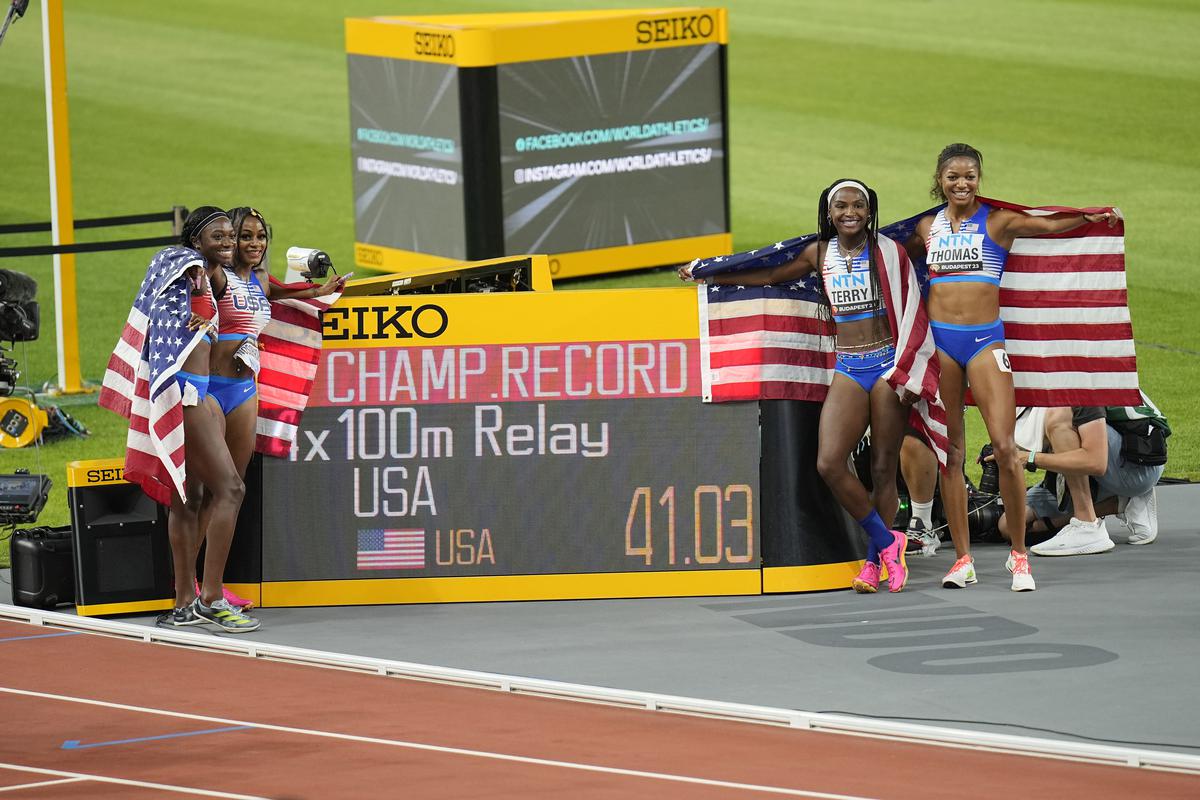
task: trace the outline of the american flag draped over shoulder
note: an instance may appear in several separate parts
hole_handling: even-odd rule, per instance
[[[700,286],[701,344],[703,398],[707,401],[769,399],[824,400],[834,369],[834,326],[828,314],[822,312],[815,274],[800,281],[769,287]],[[883,377],[901,396],[906,389],[919,397],[910,414],[910,422],[945,464],[948,446],[945,413],[938,394],[939,367],[915,272],[901,244],[881,235],[875,252],[890,329],[896,345],[896,364]],[[792,260],[814,239],[815,235],[778,243],[757,251],[702,261],[693,266],[693,274],[702,278],[732,266],[736,270],[773,266]]]
[[[301,416],[307,404],[318,366],[322,342],[321,313],[340,298],[340,291],[319,298],[278,300],[271,303],[272,318],[258,338],[263,348],[260,354],[261,367],[258,376],[259,404],[257,426],[256,451],[276,457],[286,457],[297,437]],[[272,277],[271,283],[280,288],[308,288],[309,284],[285,284]]]
[[[1123,223],[1110,230],[1105,223],[1085,224],[1067,233],[1015,240],[1000,288],[1001,319],[1005,322],[1006,346],[1013,367],[1017,406],[1135,405],[1138,397],[1136,362],[1125,287]],[[816,307],[820,297],[815,275],[801,281],[769,287],[701,286],[701,349],[705,399],[715,402],[775,398],[821,400],[833,372],[832,324],[820,321]],[[816,236],[812,233],[756,250],[698,261],[692,269],[696,277],[767,267],[790,261]],[[936,213],[939,206],[882,228],[880,233],[900,242],[908,240],[921,218]],[[1033,208],[982,198],[982,202],[1030,214],[1081,213],[1065,206]],[[923,288],[926,280],[926,265],[922,259],[912,262]]]
[[[98,404],[130,419],[124,476],[127,481],[140,484],[147,495],[161,504],[169,505],[173,491],[182,495],[185,478],[182,392],[174,377],[191,351],[204,338],[204,331],[188,331],[187,324],[191,316],[190,284],[185,271],[194,266],[204,267],[204,259],[196,250],[174,245],[153,256],[106,371]]]

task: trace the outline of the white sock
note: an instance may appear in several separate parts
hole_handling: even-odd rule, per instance
[[[913,501],[911,503],[912,516],[921,520],[927,529],[932,528],[932,521],[931,516],[933,501],[925,503],[921,503]]]

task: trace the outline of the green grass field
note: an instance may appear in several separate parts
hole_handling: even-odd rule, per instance
[[[826,3],[815,0],[737,0],[729,4],[732,209],[736,248],[745,249],[812,229],[816,194],[835,177],[857,175],[879,190],[885,222],[926,209],[935,155],[949,141],[968,141],[985,153],[985,193],[1024,204],[1117,205],[1126,213],[1128,277],[1142,383],[1174,424],[1168,475],[1200,480],[1200,448],[1195,437],[1200,410],[1200,328],[1195,321],[1200,271],[1185,239],[1200,211],[1200,150],[1195,143],[1200,121],[1200,7],[1188,1],[1101,2],[1034,0],[969,5],[931,0]],[[353,236],[347,85],[342,26],[344,16],[631,6],[629,2],[361,2],[261,0],[255,3],[66,0],[66,17],[75,214],[84,217],[166,210],[175,204],[255,205],[271,220],[279,245],[320,246],[344,269],[351,269]],[[0,158],[0,224],[49,219],[39,0],[0,47],[0,117],[5,147]],[[79,301],[83,376],[98,383],[150,252],[79,255]],[[41,449],[0,452],[0,473],[23,467],[50,474],[57,486],[40,522],[66,524],[65,462],[123,453],[123,420],[90,404],[68,409],[94,432],[90,440],[67,439]],[[43,337],[17,352],[28,385],[39,386],[56,374],[51,259],[0,259],[0,266],[33,275],[41,285]],[[661,271],[581,281],[563,287],[671,285],[673,273]],[[105,230],[108,239],[163,234],[162,226]],[[0,246],[46,243],[48,236],[0,237]]]

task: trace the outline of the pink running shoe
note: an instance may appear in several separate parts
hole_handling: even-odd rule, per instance
[[[867,560],[859,573],[852,581],[852,586],[857,593],[875,593],[878,588],[880,576],[880,565]]]
[[[906,564],[905,553],[907,542],[906,534],[896,531],[891,531],[894,538],[893,543],[880,552],[881,561],[888,571],[889,591],[893,593],[900,592],[904,587],[908,578],[908,569]]]
[[[254,607],[253,602],[237,595],[224,585],[222,588],[223,598],[231,605],[240,610],[248,610]],[[194,586],[197,598],[201,592],[199,582],[194,580]]]

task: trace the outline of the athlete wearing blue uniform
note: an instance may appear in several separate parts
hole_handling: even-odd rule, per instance
[[[939,391],[946,408],[950,449],[948,467],[941,477],[941,494],[958,558],[943,580],[943,586],[962,588],[977,581],[969,544],[965,485],[962,474],[965,445],[963,414],[964,397],[968,384],[985,423],[1000,472],[1000,491],[1006,511],[1006,529],[1013,547],[1005,564],[1011,573],[1013,591],[1035,590],[1024,541],[1024,476],[1014,440],[1015,406],[1012,372],[1004,347],[1004,332],[1000,317],[1000,286],[1007,257],[1015,238],[1063,232],[1084,224],[1105,221],[1112,227],[1118,218],[1114,211],[1095,214],[1070,213],[1035,216],[983,203],[976,195],[982,175],[982,156],[975,148],[960,143],[947,146],[938,157],[932,194],[947,204],[935,214],[923,218],[906,244],[913,258],[926,257],[931,275],[927,305],[934,341],[942,357]]]
[[[905,387],[904,400],[883,376],[895,365],[897,335],[893,332],[880,277],[890,259],[898,282],[901,269],[912,269],[899,243],[879,234],[876,194],[859,181],[842,180],[822,192],[818,208],[818,236],[792,260],[779,265],[711,276],[715,284],[758,286],[785,283],[818,272],[836,332],[836,368],[820,415],[817,470],[841,506],[864,528],[868,542],[867,561],[851,585],[859,592],[875,592],[879,586],[880,559],[888,570],[889,591],[899,592],[907,581],[904,534],[890,530],[897,508],[896,480],[899,446],[911,404],[918,397]],[[870,426],[872,437],[872,495],[847,465],[848,457]],[[688,265],[678,272],[683,280],[694,280]],[[913,278],[911,297],[921,303]],[[892,309],[896,317],[903,317],[905,309]]]
[[[988,219],[993,207],[985,203],[979,203],[978,210],[955,229],[948,217],[946,208],[940,209],[934,217],[925,245],[930,285],[953,283],[984,283],[1000,286],[1009,250],[997,244],[988,231]],[[980,324],[955,324],[934,320],[930,322],[937,348],[964,369],[974,357],[994,344],[1004,345],[1003,323],[998,317],[994,321]]]
[[[835,241],[826,250],[821,276],[826,296],[829,300],[832,318],[837,325],[884,317],[888,314],[878,295],[879,288],[871,278],[870,256],[865,251],[846,259]],[[864,350],[838,350],[835,359],[835,372],[848,376],[869,394],[879,378],[895,364],[895,344],[889,341],[879,346]]]

